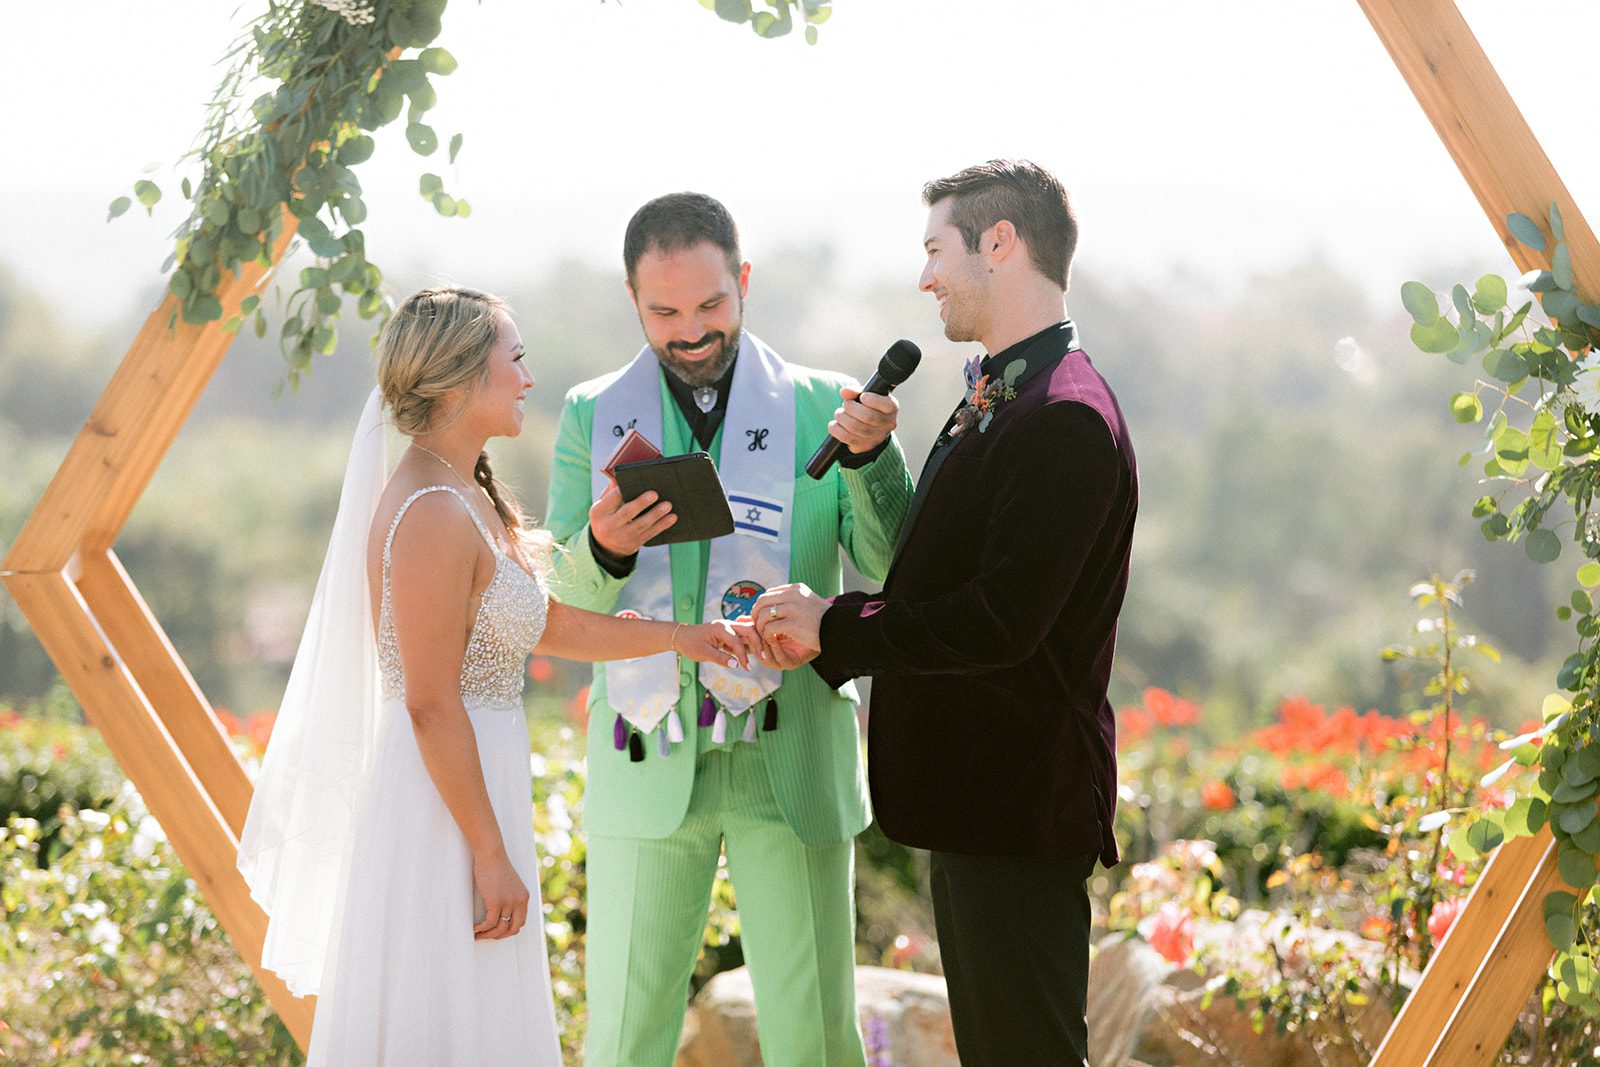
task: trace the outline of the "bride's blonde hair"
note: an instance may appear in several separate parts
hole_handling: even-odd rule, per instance
[[[469,288],[452,286],[421,289],[406,298],[387,321],[379,337],[377,378],[384,403],[397,430],[410,437],[442,428],[435,420],[446,419],[444,426],[461,414],[442,412],[441,401],[454,390],[465,388],[469,395],[488,377],[489,357],[498,338],[498,314],[510,314],[509,305],[499,297]],[[479,455],[472,476],[485,491],[514,543],[542,549],[549,539],[532,530],[513,492],[493,475],[487,451]]]

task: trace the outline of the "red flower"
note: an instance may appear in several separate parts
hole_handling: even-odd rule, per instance
[[[567,713],[567,718],[580,733],[587,731],[589,719],[588,702],[590,686],[583,686],[568,704]]]
[[[547,682],[553,677],[554,671],[553,665],[550,660],[544,657],[534,657],[528,664],[528,674],[531,679],[539,683]]]
[[[1192,956],[1194,947],[1193,917],[1189,911],[1176,903],[1169,901],[1139,923],[1138,932],[1163,958],[1176,966],[1184,966]]]
[[[0,729],[7,729],[15,726],[21,721],[21,716],[17,711],[8,709],[4,711],[0,711]]]
[[[1165,726],[1182,726],[1193,725],[1198,721],[1199,709],[1197,705],[1183,700],[1164,690],[1154,687],[1149,687],[1143,693],[1144,704],[1157,724]]]
[[[1202,787],[1201,794],[1202,803],[1208,808],[1216,810],[1227,810],[1233,808],[1236,802],[1236,797],[1233,791],[1226,782],[1219,780],[1210,780]]]
[[[246,726],[246,734],[257,752],[265,752],[273,729],[275,724],[276,712],[268,710],[258,712],[250,717]]]
[[[224,731],[230,737],[235,737],[241,735],[243,728],[241,721],[227,709],[222,707],[216,707],[215,712],[216,716]]]
[[[1466,904],[1465,896],[1437,902],[1431,910],[1427,923],[1428,931],[1436,943],[1442,943]]]
[[[1119,738],[1124,741],[1132,741],[1144,737],[1151,731],[1151,718],[1146,712],[1134,707],[1128,707],[1121,710],[1119,714]]]
[[[1386,941],[1394,926],[1390,919],[1381,915],[1372,915],[1365,919],[1359,927],[1359,932],[1362,937],[1374,941]]]

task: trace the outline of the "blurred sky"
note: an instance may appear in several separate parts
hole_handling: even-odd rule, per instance
[[[444,141],[462,131],[466,144],[454,168],[410,152],[398,122],[380,133],[378,155],[358,169],[370,207],[368,254],[409,276],[503,287],[567,256],[614,265],[628,215],[649,196],[686,187],[713,193],[734,210],[751,260],[787,243],[831,242],[850,278],[896,272],[912,286],[920,266],[921,183],[977,160],[1012,154],[1055,168],[1075,196],[1083,229],[1077,270],[1145,285],[1196,274],[1211,284],[1245,284],[1251,272],[1321,253],[1359,276],[1372,295],[1397,302],[1400,281],[1433,267],[1511,270],[1496,238],[1354,0],[1117,0],[838,0],[815,48],[794,37],[766,42],[685,0],[457,0],[447,13],[440,41],[460,60],[429,119]],[[7,4],[5,167],[0,167],[0,263],[89,324],[143,310],[181,210],[172,165],[193,142],[225,48],[257,7],[209,0],[82,0],[73,4]],[[1573,65],[1559,63],[1560,42],[1600,41],[1600,6],[1586,0],[1468,0],[1460,5],[1579,203],[1600,215],[1600,157]],[[167,193],[152,222],[139,208],[108,226],[104,206],[150,168]],[[474,205],[470,220],[443,220],[415,193],[418,174],[442,169],[449,189]]]

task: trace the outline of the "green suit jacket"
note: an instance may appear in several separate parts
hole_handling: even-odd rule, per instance
[[[789,365],[796,382],[796,435],[790,578],[830,597],[842,589],[841,546],[866,580],[881,584],[914,489],[899,444],[893,438],[876,460],[858,471],[835,465],[820,482],[804,474],[804,463],[826,434],[843,385],[857,385],[845,376]],[[832,845],[859,833],[871,821],[855,713],[857,697],[853,684],[833,691],[810,669],[788,672],[776,696],[781,710],[778,730],[760,733],[759,743],[775,796],[789,825],[809,847]],[[635,764],[613,747],[614,710],[607,701],[603,666],[597,663],[588,699],[590,715],[584,822],[588,833],[660,839],[675,831],[686,815],[697,761],[687,743],[663,759],[648,744],[646,760]],[[589,547],[588,510],[592,504],[591,447],[595,403],[601,378],[576,386],[566,397],[557,435],[546,524],[561,547],[556,553],[552,589],[563,603],[609,614],[628,578],[617,579],[597,564]],[[676,621],[702,622],[710,542],[672,544],[670,554]],[[691,433],[663,381],[660,385],[665,455],[695,450]],[[695,663],[681,661],[678,711],[697,746],[704,732],[694,727],[702,694]],[[720,461],[721,431],[709,450]]]

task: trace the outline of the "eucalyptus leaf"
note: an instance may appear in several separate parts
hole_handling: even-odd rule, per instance
[[[1542,230],[1531,218],[1519,213],[1512,213],[1507,216],[1507,226],[1513,236],[1523,244],[1537,251],[1542,251],[1546,246],[1546,239]]]
[[[1573,275],[1570,250],[1565,242],[1561,241],[1557,244],[1551,260],[1551,271],[1558,286],[1562,289],[1569,291],[1573,289]]]
[[[1465,424],[1478,422],[1483,416],[1483,407],[1478,397],[1472,393],[1457,393],[1450,399],[1450,409],[1456,422]]]
[[[1569,291],[1557,289],[1544,294],[1542,304],[1545,314],[1553,320],[1564,321],[1575,317],[1579,304],[1578,298]],[[1558,335],[1549,338],[1546,343],[1553,342],[1549,347],[1557,347],[1562,339]]]
[[[1427,327],[1432,325],[1440,319],[1440,312],[1436,295],[1427,285],[1416,281],[1406,281],[1401,288],[1402,304],[1412,316],[1417,326]]]
[[[1521,797],[1516,800],[1506,814],[1505,825],[1508,834],[1515,837],[1526,836],[1536,832],[1545,825],[1547,806],[1543,800],[1531,797]]]
[[[1541,529],[1530,532],[1525,541],[1525,549],[1528,557],[1537,563],[1547,563],[1552,562],[1559,557],[1561,550],[1561,541],[1557,534],[1548,529]]]
[[[1596,883],[1596,868],[1594,856],[1566,842],[1562,842],[1558,851],[1558,870],[1563,881],[1574,888],[1587,890]]]
[[[1526,377],[1529,372],[1528,364],[1514,352],[1504,349],[1492,349],[1484,355],[1483,363],[1485,371],[1497,380],[1505,382],[1514,382]]]
[[[1502,309],[1506,304],[1508,293],[1504,279],[1495,274],[1485,274],[1478,279],[1472,299],[1474,305],[1478,311],[1484,314],[1491,314]]]
[[[132,201],[130,197],[126,196],[119,196],[112,201],[108,208],[107,221],[117,218],[126,212],[131,205]]]
[[[1460,343],[1461,338],[1457,328],[1444,318],[1436,316],[1435,320],[1429,325],[1413,324],[1410,335],[1413,342],[1421,351],[1437,354],[1448,353]]]
[[[1575,943],[1577,935],[1577,899],[1573,894],[1563,891],[1555,891],[1545,896],[1542,907],[1546,931],[1553,946],[1559,951],[1564,951]]]
[[[438,146],[437,136],[430,126],[420,123],[411,123],[406,130],[406,138],[411,147],[420,155],[430,155]]]
[[[152,182],[145,180],[139,180],[134,183],[133,191],[135,197],[142,206],[146,207],[147,212],[151,211],[156,203],[160,201],[162,194],[160,188]]]
[[[464,135],[458,132],[452,136],[448,148],[448,162],[453,165],[463,143]]]
[[[1467,829],[1466,840],[1480,854],[1489,852],[1496,848],[1504,841],[1505,835],[1501,826],[1492,817],[1486,816],[1480,818]]]

